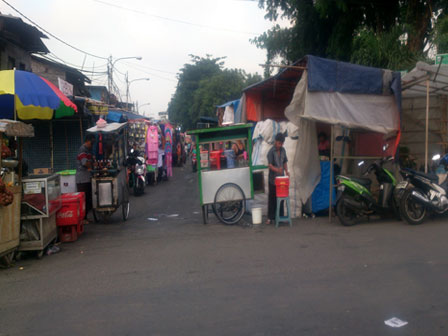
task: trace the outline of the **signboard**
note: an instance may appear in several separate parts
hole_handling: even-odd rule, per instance
[[[436,63],[437,65],[441,63],[443,65],[448,65],[448,54],[437,54],[436,57],[435,65]]]
[[[168,112],[159,112],[158,115],[161,116],[168,116]]]
[[[58,81],[59,89],[64,95],[69,96],[73,96],[73,85],[62,79],[58,77]]]

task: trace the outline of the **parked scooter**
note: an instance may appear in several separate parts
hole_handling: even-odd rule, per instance
[[[423,223],[428,213],[442,214],[448,212],[448,178],[439,185],[439,179],[437,175],[433,173],[427,174],[407,168],[400,170],[400,174],[404,177],[404,181],[399,183],[396,192],[397,196],[400,200],[400,214],[409,224],[416,225]],[[433,162],[437,162],[446,169],[448,166],[448,154],[441,158],[438,154],[433,157]]]
[[[138,196],[143,194],[145,190],[146,180],[145,178],[146,174],[146,170],[145,161],[144,157],[140,156],[139,152],[133,149],[131,149],[127,162],[130,168],[129,185],[130,188],[133,188],[134,195]]]
[[[336,213],[342,225],[347,226],[356,225],[360,218],[376,214],[383,215],[388,215],[393,214],[398,216],[398,208],[393,195],[393,190],[397,183],[396,179],[390,171],[383,167],[385,163],[393,160],[392,156],[376,161],[368,166],[363,175],[367,175],[374,171],[380,187],[379,196],[376,200],[370,191],[370,187],[372,182],[369,178],[361,177],[351,177],[340,175],[336,177],[337,181],[338,197],[336,205]],[[362,160],[358,165],[360,166],[364,164]]]

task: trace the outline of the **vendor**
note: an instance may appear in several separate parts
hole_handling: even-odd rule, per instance
[[[75,177],[78,192],[85,192],[86,208],[86,212],[84,220],[87,220],[87,213],[91,210],[92,206],[92,195],[91,174],[90,172],[93,167],[93,157],[92,150],[95,140],[95,136],[92,134],[87,134],[85,138],[85,142],[80,148],[78,152],[77,158],[76,173]]]
[[[319,156],[330,156],[330,144],[328,140],[327,134],[324,132],[320,132],[318,135],[318,144]]]
[[[245,147],[244,144],[242,140],[237,140],[234,144],[233,142],[232,148],[235,154],[235,156],[237,159],[241,159],[244,158]]]
[[[276,191],[275,178],[279,176],[289,175],[287,163],[288,162],[287,157],[286,151],[283,146],[285,140],[285,136],[281,133],[278,133],[275,138],[275,142],[274,146],[270,149],[267,155],[268,164],[269,170],[269,185],[268,208],[268,215],[267,224],[271,224],[275,219],[277,201],[276,198]],[[281,206],[281,215],[283,215],[283,203]]]

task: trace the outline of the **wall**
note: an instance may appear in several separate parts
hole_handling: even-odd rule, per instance
[[[400,147],[407,147],[411,155],[417,159],[418,164],[417,169],[424,165],[425,141],[425,127],[426,105],[426,97],[411,98],[403,97],[402,102],[403,107],[402,112],[402,134]],[[438,153],[442,155],[447,152],[448,146],[448,132],[447,128],[448,118],[448,105],[446,96],[431,96],[430,101],[429,126],[429,144],[428,157],[429,163],[433,155]]]
[[[3,41],[0,46],[0,70],[9,70],[15,68],[19,70],[23,70],[30,71],[31,69],[31,58],[29,54],[25,50],[14,45],[8,42]],[[15,64],[11,63],[9,57],[15,60]]]
[[[36,61],[37,60],[33,59],[31,61],[31,66],[32,72],[48,80],[52,83],[57,87],[59,87],[58,78],[60,78],[64,80],[66,80],[66,72],[60,68]]]

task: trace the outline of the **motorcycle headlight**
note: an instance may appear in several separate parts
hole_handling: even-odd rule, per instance
[[[136,173],[140,175],[142,175],[144,172],[142,167],[137,167],[136,169]]]

